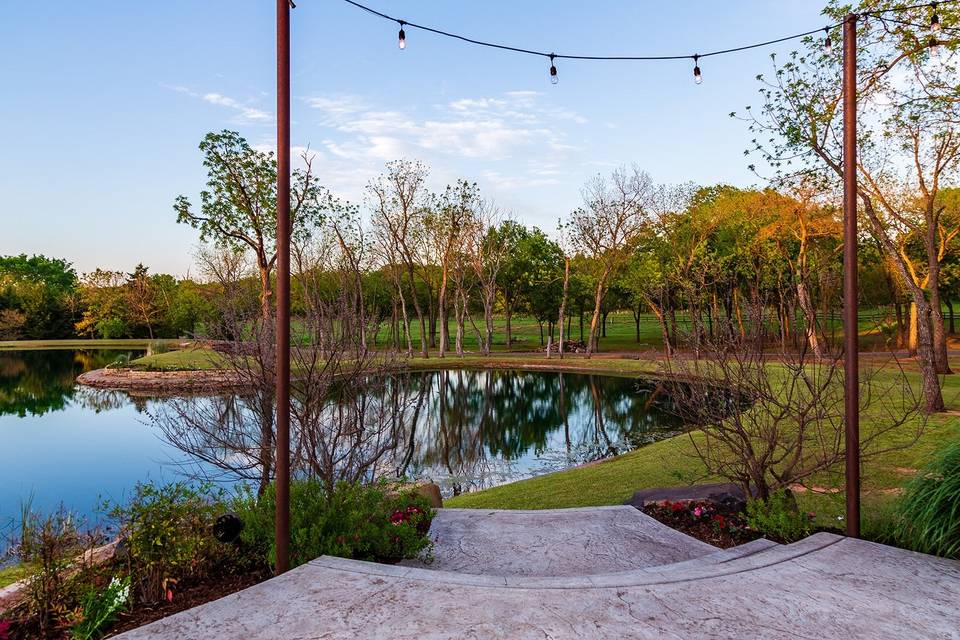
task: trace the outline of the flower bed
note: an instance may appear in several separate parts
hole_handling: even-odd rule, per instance
[[[649,504],[643,507],[643,512],[664,524],[707,543],[720,548],[730,548],[763,537],[762,533],[749,527],[744,514],[732,508],[706,501],[685,501],[683,502],[661,502]]]

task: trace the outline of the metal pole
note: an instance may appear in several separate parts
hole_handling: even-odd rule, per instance
[[[851,537],[860,537],[860,450],[859,427],[858,325],[857,202],[857,67],[856,56],[857,16],[851,13],[846,16],[843,25],[843,147],[844,285],[843,325],[844,329],[845,433],[846,534]]]
[[[277,201],[276,206],[277,222],[276,245],[277,254],[276,345],[276,511],[275,518],[276,574],[284,573],[289,567],[289,481],[290,345],[290,104],[290,0],[277,0]]]

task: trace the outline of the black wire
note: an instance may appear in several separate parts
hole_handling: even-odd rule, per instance
[[[479,40],[450,32],[393,17],[353,0],[343,1],[375,16],[413,28],[484,47],[549,58],[579,60],[642,61],[677,60],[703,58],[744,51],[802,38],[841,26],[842,22],[828,25],[824,27],[763,42],[698,54],[674,55],[659,55],[637,56],[633,55],[613,56],[561,54],[522,48]],[[858,16],[880,16],[886,13],[907,11],[931,7],[931,3],[927,3],[861,12]],[[941,0],[938,5],[955,4],[960,0]]]

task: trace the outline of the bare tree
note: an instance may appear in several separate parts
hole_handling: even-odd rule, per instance
[[[462,180],[453,185],[449,185],[443,194],[437,197],[425,220],[428,242],[440,268],[440,282],[438,298],[438,312],[440,323],[439,357],[443,358],[449,347],[449,304],[448,293],[450,288],[451,274],[458,253],[462,253],[465,235],[472,217],[474,203],[479,197],[476,184]]]
[[[422,163],[405,160],[398,160],[387,163],[385,173],[372,181],[366,186],[372,210],[372,223],[382,256],[389,266],[396,264],[402,268],[409,294],[419,321],[421,349],[422,358],[428,357],[428,341],[427,320],[417,294],[417,268],[421,261],[420,251],[423,243],[423,218],[426,206],[427,193],[425,183],[428,171]],[[406,301],[403,295],[403,284],[399,274],[395,274],[395,283],[404,315],[405,328],[408,338],[408,350],[412,351],[409,321],[406,314]]]
[[[397,436],[406,427],[402,415],[410,394],[404,394],[403,361],[392,354],[365,349],[361,336],[376,334],[377,327],[359,302],[361,281],[356,270],[361,261],[341,228],[340,235],[329,233],[310,245],[295,245],[294,278],[304,296],[303,315],[297,318],[299,344],[292,350],[291,464],[295,473],[319,477],[330,489],[339,480],[356,481],[377,473],[379,460],[396,445]],[[275,345],[271,329],[263,327],[258,308],[242,312],[231,308],[224,310],[224,324],[232,323],[217,342],[216,365],[229,371],[237,393],[223,396],[178,398],[162,405],[152,417],[171,443],[230,479],[244,478],[255,483],[262,494],[274,477],[275,453],[274,397],[275,381]],[[219,273],[230,273],[229,264],[216,266]]]
[[[484,328],[482,332],[477,329],[478,339],[483,355],[489,355],[493,340],[493,318],[498,286],[498,276],[505,256],[506,246],[500,240],[497,230],[497,224],[500,218],[500,212],[492,202],[479,198],[475,200],[467,243],[468,248],[467,253],[478,287],[484,314]]]
[[[654,194],[654,188],[649,176],[635,167],[630,171],[622,168],[613,172],[608,180],[598,175],[582,190],[584,206],[571,213],[569,222],[572,241],[577,249],[592,260],[596,266],[594,300],[594,306],[587,348],[587,358],[597,350],[601,310],[613,273],[629,258],[630,252],[647,222],[646,216]]]
[[[806,482],[821,474],[840,473],[836,467],[845,458],[844,425],[844,372],[840,358],[815,359],[805,343],[799,351],[783,350],[774,353],[758,347],[756,342],[734,333],[704,340],[705,359],[673,359],[666,362],[664,370],[679,381],[669,385],[675,406],[688,424],[690,440],[708,474],[723,477],[740,485],[750,495],[765,499],[775,491]],[[893,356],[889,362],[861,369],[860,414],[870,419],[861,421],[861,459],[865,461],[890,450],[908,447],[920,436],[924,425],[921,399]]]

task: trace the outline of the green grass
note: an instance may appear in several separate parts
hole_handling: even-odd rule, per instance
[[[32,571],[32,567],[24,564],[19,564],[0,569],[0,589],[29,576]]]
[[[212,349],[200,348],[186,348],[188,349],[177,350],[145,356],[131,361],[128,365],[132,369],[147,371],[197,371],[222,369],[228,366],[228,362],[225,357]]]
[[[155,345],[160,342],[170,345],[179,343],[181,340],[169,339],[154,340],[144,339],[67,339],[65,340],[32,340],[0,341],[0,351],[9,350],[61,350],[84,349],[111,349],[122,348],[147,349],[151,344]]]

